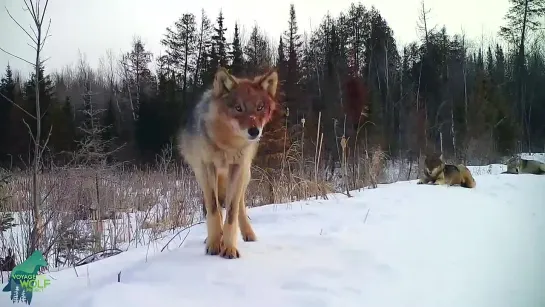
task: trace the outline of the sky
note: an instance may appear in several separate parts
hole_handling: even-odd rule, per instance
[[[44,58],[49,58],[46,63],[46,71],[51,72],[76,63],[81,53],[92,67],[98,67],[100,58],[105,56],[108,48],[115,54],[129,51],[134,36],[140,36],[148,49],[157,55],[163,50],[160,41],[168,28],[184,13],[190,12],[199,17],[203,8],[211,20],[215,21],[221,8],[224,15],[229,39],[232,35],[235,21],[242,26],[244,32],[248,33],[256,22],[276,42],[281,33],[286,30],[290,4],[294,3],[300,32],[309,31],[317,26],[328,12],[334,17],[347,9],[354,0],[276,0],[269,2],[250,0],[233,0],[223,2],[216,0],[92,0],[50,0],[46,13],[46,19],[51,19],[50,34],[44,48]],[[499,27],[504,24],[504,17],[509,5],[507,0],[425,0],[426,9],[431,10],[429,23],[439,28],[445,25],[450,34],[464,32],[468,38],[480,41],[484,37],[486,41],[496,36]],[[30,39],[7,14],[6,7],[12,15],[31,35],[30,25],[31,21],[29,14],[23,10],[24,0],[0,0],[0,47],[33,63],[34,49],[29,46]],[[367,0],[360,2],[368,8],[374,5],[380,12],[393,30],[399,47],[418,39],[417,23],[422,0]],[[32,70],[32,66],[7,54],[0,50],[0,75],[3,75],[8,63],[25,76]]]

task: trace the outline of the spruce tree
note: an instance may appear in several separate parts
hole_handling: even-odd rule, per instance
[[[233,40],[232,45],[232,49],[230,52],[231,63],[230,68],[232,74],[237,75],[241,74],[243,69],[244,64],[243,59],[243,53],[241,44],[240,39],[240,35],[238,25],[239,24],[235,23]]]
[[[0,81],[0,150],[0,164],[6,159],[9,152],[9,138],[11,127],[10,117],[13,106],[14,97],[15,83],[10,65],[8,64],[5,75]]]
[[[216,21],[216,27],[214,27],[214,34],[212,37],[213,43],[216,52],[213,65],[216,70],[219,67],[227,67],[228,61],[227,54],[229,46],[227,45],[225,34],[227,30],[224,26],[224,18],[221,9],[219,15]]]

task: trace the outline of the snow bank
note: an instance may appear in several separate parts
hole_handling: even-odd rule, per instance
[[[160,252],[167,239],[125,252],[119,255],[77,268],[77,273],[72,269],[47,274],[52,284],[43,292],[34,294],[32,306],[130,307],[231,306],[271,307],[312,306],[358,307],[365,306],[466,307],[545,306],[545,238],[545,176],[499,174],[501,168],[492,165],[490,174],[476,174],[477,185],[475,189],[425,185],[416,185],[416,181],[379,185],[377,189],[354,193],[352,199],[337,193],[325,201],[303,201],[280,205],[270,205],[248,210],[259,241],[246,243],[239,239],[241,259],[227,260],[204,254],[205,225],[198,225],[178,235],[164,252]],[[10,305],[8,293],[0,293],[0,305]]]

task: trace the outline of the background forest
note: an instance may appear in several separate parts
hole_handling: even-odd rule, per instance
[[[199,16],[186,12],[167,29],[161,42],[166,52],[153,56],[138,37],[133,38],[132,49],[117,57],[109,50],[97,68],[90,67],[82,54],[79,62],[60,71],[44,74],[46,62],[40,61],[37,71],[28,77],[15,74],[16,66],[25,64],[15,58],[0,77],[0,166],[7,175],[0,196],[5,211],[28,211],[29,215],[18,222],[27,228],[28,252],[39,246],[59,258],[63,250],[76,248],[80,235],[62,241],[81,227],[77,220],[102,221],[92,227],[95,249],[117,246],[117,241],[139,242],[138,229],[169,229],[190,223],[200,200],[200,192],[176,152],[175,135],[184,117],[210,83],[219,66],[227,67],[236,76],[251,76],[276,66],[281,78],[279,100],[283,106],[266,132],[255,167],[248,205],[253,206],[314,196],[319,197],[333,191],[345,192],[390,181],[412,179],[418,174],[418,160],[428,151],[441,151],[449,160],[468,163],[500,163],[503,157],[519,152],[545,151],[545,36],[542,23],[545,15],[545,0],[513,0],[495,42],[470,41],[462,34],[428,24],[429,11],[423,2],[419,21],[420,40],[404,46],[397,45],[388,23],[375,8],[354,3],[338,16],[326,16],[312,33],[301,33],[297,27],[296,6],[286,8],[286,31],[281,37],[271,37],[257,24],[243,35],[240,25],[224,19],[221,12],[213,17],[203,10]],[[102,222],[132,210],[147,212],[162,203],[164,212],[151,219],[145,214],[134,229],[106,231]],[[37,128],[37,94],[41,121]],[[117,238],[123,230],[128,238]]]

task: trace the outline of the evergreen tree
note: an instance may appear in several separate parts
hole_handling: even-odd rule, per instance
[[[5,187],[8,183],[9,175],[0,168],[0,234],[5,231],[15,226],[13,215],[7,207],[6,209],[6,205],[8,197],[7,192]]]
[[[246,56],[246,72],[250,75],[255,75],[263,72],[264,68],[271,66],[272,59],[269,46],[264,36],[260,33],[260,29],[256,24],[251,31],[250,37],[244,49],[244,52]]]
[[[152,56],[151,52],[147,51],[140,37],[134,37],[132,45],[132,50],[124,55],[122,58],[122,65],[124,73],[123,83],[125,84],[126,94],[128,96],[133,114],[133,118],[137,120],[138,109],[141,103],[141,97],[143,93],[151,91],[152,76],[149,67]]]
[[[344,134],[360,152],[352,152],[354,158],[372,146],[379,145],[391,155],[409,155],[413,158],[428,149],[441,150],[457,159],[470,158],[471,148],[490,149],[499,154],[512,152],[517,146],[524,150],[542,150],[545,134],[545,125],[539,119],[545,117],[544,63],[542,38],[536,30],[540,27],[545,0],[509,0],[512,5],[500,32],[512,47],[504,50],[499,44],[482,45],[478,50],[469,51],[470,41],[463,35],[451,35],[445,27],[437,29],[430,23],[424,5],[419,24],[421,31],[420,40],[398,47],[389,24],[376,8],[354,3],[335,17],[327,13],[317,28],[304,37],[298,28],[294,5],[290,5],[288,23],[284,33],[271,44],[265,30],[255,23],[243,42],[240,23],[235,23],[232,39],[227,44],[225,20],[222,10],[212,22],[203,10],[198,18],[191,14],[183,14],[168,28],[161,42],[166,51],[156,58],[157,71],[152,73],[150,67],[152,55],[140,39],[135,38],[130,50],[122,54],[120,76],[116,78],[114,59],[95,70],[88,67],[90,83],[81,84],[67,70],[46,77],[42,66],[39,74],[42,115],[42,140],[49,139],[49,150],[60,160],[63,156],[58,153],[77,151],[73,141],[84,141],[87,134],[77,127],[89,132],[97,125],[104,129],[94,135],[100,140],[118,139],[118,144],[126,143],[122,159],[152,163],[168,144],[174,145],[176,132],[203,91],[210,86],[219,66],[228,67],[233,74],[252,77],[275,65],[279,74],[278,99],[281,105],[274,121],[264,133],[263,146],[260,150],[260,166],[275,168],[289,149],[295,133],[301,133],[302,144],[308,144],[307,139],[316,133],[318,111],[322,114],[320,129],[334,132],[323,136],[322,153],[331,165],[340,159],[338,140]],[[27,160],[31,142],[25,122],[34,132],[36,124],[25,112],[34,113],[33,75],[20,82],[8,66],[0,82],[0,165]],[[301,120],[304,116],[306,122],[303,137]],[[285,107],[289,107],[289,119],[284,118]],[[103,110],[90,119],[95,110]]]
[[[494,75],[495,85],[496,83],[499,87],[503,87],[506,75],[505,64],[505,58],[503,50],[499,44],[496,44],[495,53],[495,57],[496,63]]]
[[[235,23],[233,39],[232,45],[232,49],[230,52],[231,66],[230,64],[231,73],[235,75],[239,75],[242,73],[244,65],[243,52],[240,37],[238,25],[239,24]]]
[[[302,43],[300,34],[298,32],[298,28],[295,11],[294,4],[290,4],[289,18],[288,23],[288,29],[284,34],[284,39],[286,43],[286,49],[285,53],[287,57],[284,87],[285,97],[287,107],[294,111],[297,109],[298,97],[298,86],[300,75],[300,58]]]
[[[9,152],[9,138],[11,126],[10,117],[13,106],[14,99],[15,83],[10,65],[8,64],[5,75],[1,78],[0,83],[0,152],[0,165],[7,160]]]
[[[489,46],[487,50],[486,70],[487,70],[488,75],[492,77],[494,73],[494,61],[491,47]]]
[[[70,96],[66,96],[64,102],[55,104],[51,112],[52,131],[50,141],[50,149],[56,153],[63,153],[60,159],[66,162],[69,156],[67,153],[71,153],[76,149],[75,145],[76,135],[76,128]]]
[[[25,105],[24,107],[32,116],[36,117],[35,90],[35,81],[37,77],[39,81],[39,94],[40,108],[42,116],[41,131],[41,140],[47,140],[47,137],[50,132],[51,123],[49,110],[55,98],[54,96],[53,85],[50,75],[44,75],[44,67],[42,66],[39,70],[39,76],[36,76],[34,72],[31,75],[30,79],[25,83],[24,88]],[[24,118],[31,130],[33,135],[36,135],[36,120],[25,115]]]
[[[213,59],[213,67],[215,71],[219,67],[227,67],[228,61],[227,52],[228,54],[229,47],[226,41],[225,34],[227,30],[224,26],[224,19],[221,9],[219,15],[216,21],[216,27],[214,27],[214,35],[212,36],[213,44],[215,48],[216,53]]]
[[[166,63],[171,63],[174,69],[175,74],[178,80],[178,83],[185,97],[190,89],[190,79],[195,69],[195,55],[197,39],[197,28],[195,15],[190,13],[185,13],[175,24],[175,30],[168,28],[164,39],[161,41],[162,45],[166,47],[167,59]]]
[[[507,24],[500,28],[500,35],[504,37],[507,41],[515,45],[517,49],[514,66],[514,89],[515,95],[514,99],[517,107],[516,112],[523,127],[523,137],[526,144],[531,144],[530,135],[527,134],[529,122],[529,113],[532,108],[528,100],[528,96],[526,92],[527,83],[526,48],[527,40],[531,33],[541,29],[541,25],[545,11],[545,0],[509,0],[511,6],[505,16]]]
[[[202,10],[200,27],[198,32],[198,36],[196,46],[196,65],[193,80],[193,91],[197,94],[212,80],[207,78],[207,75],[211,60],[210,58],[210,54],[212,43],[211,39],[213,31],[213,27],[204,10]],[[196,98],[196,95],[193,95],[194,99]]]

